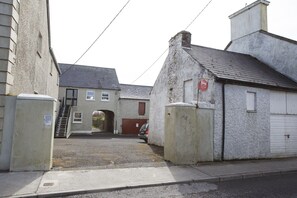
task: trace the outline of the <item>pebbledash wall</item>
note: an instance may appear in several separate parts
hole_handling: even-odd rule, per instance
[[[151,94],[150,123],[150,131],[149,142],[156,145],[164,146],[164,124],[165,106],[170,103],[185,102],[183,96],[184,90],[184,82],[188,80],[198,80],[202,78],[208,79],[209,83],[209,87],[206,92],[202,92],[199,96],[199,107],[203,109],[214,109],[213,152],[213,160],[254,159],[268,158],[272,157],[270,141],[270,95],[272,90],[268,88],[262,88],[218,82],[214,82],[214,77],[196,61],[180,46],[182,34],[177,34],[170,42],[170,47],[169,54],[155,84]],[[257,94],[256,105],[257,109],[255,113],[246,111],[246,92],[253,92]],[[197,87],[193,87],[193,99],[192,103],[195,104],[197,100]],[[199,82],[193,82],[194,85]],[[225,106],[223,108],[223,101]]]
[[[60,70],[59,69],[53,53],[50,47],[49,20],[48,1],[44,1],[24,0],[20,1],[16,0],[0,0],[0,149],[0,169],[4,170],[8,169],[14,122],[7,117],[13,118],[13,113],[9,109],[15,105],[15,97],[21,93],[49,95],[54,98],[58,98],[58,82]]]
[[[213,145],[218,146],[217,143],[224,141],[224,147],[223,159],[228,160],[234,159],[265,158],[270,157],[270,89],[264,89],[251,87],[225,84],[225,139],[222,139]],[[255,113],[249,112],[246,111],[246,92],[253,92],[257,94],[256,104],[257,110]],[[217,160],[219,160],[220,152],[218,152],[219,148],[217,148],[215,155]],[[216,122],[224,121],[218,115]],[[222,131],[215,131],[216,136],[220,135]],[[217,98],[216,101],[222,101],[222,98]],[[216,113],[221,110],[216,107]]]

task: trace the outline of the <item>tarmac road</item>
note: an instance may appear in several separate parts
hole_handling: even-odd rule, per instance
[[[154,187],[140,188],[129,189],[107,192],[102,192],[70,196],[66,196],[70,198],[107,198],[111,197],[116,198],[124,198],[128,197],[135,198],[159,197],[166,198],[168,197],[173,198],[244,198],[255,198],[253,197],[261,198],[265,197],[270,198],[282,198],[297,197],[297,173],[291,173],[289,174],[243,179],[239,179],[220,182],[207,182],[195,183],[179,184],[158,186]]]
[[[72,136],[68,139],[54,139],[54,143],[53,166],[54,170],[61,169],[66,169],[111,168],[145,167],[154,166],[154,167],[163,166],[167,164],[163,159],[163,148],[153,145],[149,145],[137,137],[133,136],[128,136],[108,134],[103,134],[99,135],[94,135]]]

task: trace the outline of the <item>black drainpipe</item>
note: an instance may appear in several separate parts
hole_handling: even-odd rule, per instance
[[[223,115],[222,120],[222,147],[221,160],[224,161],[225,144],[225,82],[223,82],[222,87],[222,117]]]

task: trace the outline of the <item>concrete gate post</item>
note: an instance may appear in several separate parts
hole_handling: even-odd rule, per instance
[[[184,103],[173,103],[165,107],[165,121],[164,154],[164,158],[176,164],[194,164],[198,162],[209,161],[213,161],[213,117],[214,113],[212,109],[198,109],[195,105]]]
[[[10,171],[29,171],[50,170],[52,166],[53,143],[54,135],[54,129],[55,119],[54,115],[56,103],[55,99],[51,97],[43,95],[21,94],[17,96],[15,116],[15,124],[13,137],[11,158],[10,165]]]

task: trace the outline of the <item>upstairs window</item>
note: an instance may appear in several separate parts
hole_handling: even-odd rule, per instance
[[[105,92],[102,92],[101,95],[101,101],[109,101],[109,93]]]
[[[139,102],[138,113],[140,115],[145,115],[145,102]]]
[[[86,100],[95,100],[95,92],[91,90],[87,90],[86,93]]]

